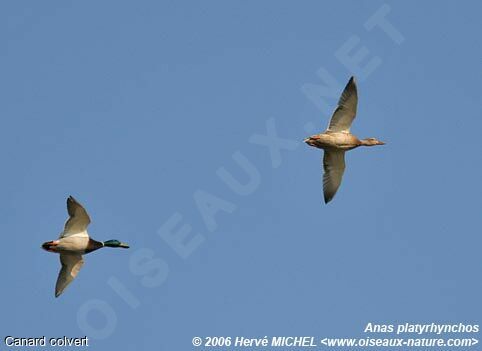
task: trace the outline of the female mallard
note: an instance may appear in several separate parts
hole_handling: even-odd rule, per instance
[[[323,182],[324,197],[325,203],[331,201],[340,186],[345,168],[345,152],[360,146],[365,146],[384,145],[385,143],[380,141],[375,138],[359,139],[354,135],[350,133],[350,127],[356,115],[358,97],[357,96],[357,87],[354,77],[351,77],[344,90],[339,100],[338,105],[331,118],[328,129],[323,133],[315,135],[305,139],[304,142],[311,146],[325,150],[324,151],[323,165],[324,169]]]
[[[109,240],[104,242],[100,242],[92,239],[88,236],[87,228],[90,223],[90,218],[83,206],[79,203],[71,196],[67,200],[67,208],[69,217],[65,224],[64,229],[58,240],[49,241],[42,244],[42,248],[48,251],[60,254],[60,261],[62,266],[57,279],[55,291],[55,297],[58,297],[77,275],[84,262],[82,256],[83,255],[104,247],[112,247],[129,248],[129,246],[117,240]]]

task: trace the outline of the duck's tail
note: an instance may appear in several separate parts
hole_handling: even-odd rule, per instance
[[[55,241],[48,241],[50,242],[45,242],[42,244],[42,248],[47,251],[50,252],[56,252],[56,250],[54,249],[57,245],[57,242]]]

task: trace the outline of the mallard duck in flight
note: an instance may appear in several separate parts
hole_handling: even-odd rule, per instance
[[[83,206],[79,203],[71,196],[67,200],[67,208],[69,216],[65,224],[64,229],[58,240],[49,241],[42,244],[42,248],[48,251],[60,254],[61,269],[58,276],[55,289],[55,297],[58,297],[70,283],[74,280],[84,263],[82,255],[104,247],[108,247],[129,248],[129,246],[117,240],[110,240],[103,242],[96,241],[90,238],[88,233],[87,228],[90,223],[90,218]]]
[[[341,183],[345,167],[345,152],[360,146],[365,146],[384,145],[385,143],[380,141],[375,138],[359,139],[354,135],[350,133],[350,127],[356,115],[358,98],[357,95],[357,86],[354,77],[351,77],[344,90],[339,100],[338,105],[332,116],[327,130],[323,133],[311,136],[305,139],[304,142],[313,147],[319,148],[324,150],[323,166],[324,170],[323,181],[324,200],[326,204],[333,199]]]

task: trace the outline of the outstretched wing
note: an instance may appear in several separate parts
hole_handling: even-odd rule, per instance
[[[330,121],[329,125],[328,130],[334,132],[349,132],[352,123],[356,115],[358,98],[357,95],[357,88],[356,83],[354,77],[351,77],[344,90],[339,100],[338,105]]]
[[[323,160],[323,169],[324,167],[323,182],[324,200],[326,204],[333,199],[341,183],[343,175],[345,168],[345,151],[337,150],[325,150]]]
[[[69,217],[64,226],[64,230],[60,236],[60,238],[76,235],[81,236],[88,237],[86,230],[90,222],[90,218],[83,206],[78,202],[71,196],[67,200],[67,208]]]
[[[74,279],[77,275],[84,263],[82,256],[78,254],[60,254],[60,261],[62,266],[57,279],[55,291],[55,298],[62,294],[65,289]]]

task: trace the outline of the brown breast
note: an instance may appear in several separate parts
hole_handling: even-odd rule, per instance
[[[85,253],[89,253],[96,250],[101,248],[103,247],[103,243],[89,238],[89,242],[88,243],[87,248],[85,251]]]

